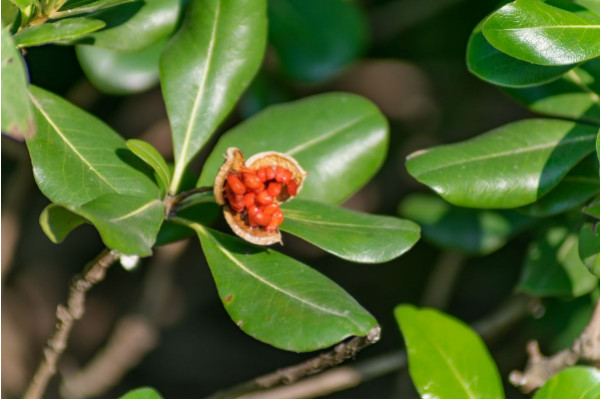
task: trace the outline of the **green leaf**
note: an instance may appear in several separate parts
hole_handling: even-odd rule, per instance
[[[161,192],[156,185],[147,166],[125,147],[125,141],[104,123],[58,96],[32,86],[30,90],[30,96],[34,105],[38,133],[26,142],[32,160],[34,176],[41,191],[53,202],[77,207],[104,194],[115,193],[139,196],[149,199],[157,199]]]
[[[102,21],[98,19],[87,17],[78,17],[56,21],[58,22],[48,22],[38,25],[34,25],[26,28],[17,33],[14,38],[16,44],[19,48],[43,45],[44,44],[60,42],[74,39],[103,28],[106,24]]]
[[[232,146],[241,149],[247,157],[262,151],[277,151],[294,157],[309,174],[298,198],[336,204],[340,203],[356,192],[372,178],[384,161],[388,145],[388,128],[386,119],[370,101],[355,95],[339,93],[330,93],[310,97],[293,102],[269,107],[255,116],[245,121],[223,135],[205,163],[198,186],[212,185],[227,148]]]
[[[590,156],[571,170],[565,178],[553,189],[539,200],[532,204],[526,206],[519,209],[519,211],[531,216],[540,217],[545,217],[558,214],[581,205],[596,195],[600,193],[600,180],[598,176],[598,162],[595,157]]]
[[[123,395],[120,399],[161,399],[163,398],[161,394],[153,388],[149,387],[142,387],[130,391]]]
[[[365,16],[356,2],[344,0],[269,0],[269,38],[278,56],[282,68],[287,75],[298,80],[316,82],[325,80],[334,76],[350,63],[359,57],[364,50],[368,39],[368,24]]]
[[[577,63],[600,56],[600,18],[594,19],[589,19],[536,0],[517,0],[506,5],[488,17],[483,27],[483,33],[491,45],[510,56],[536,64],[547,65],[564,65]]]
[[[459,251],[473,255],[487,255],[504,246],[509,239],[534,223],[534,219],[511,210],[476,210],[453,206],[436,196],[425,194],[413,194],[408,196],[400,203],[399,208],[400,215],[415,221],[422,227],[423,237],[437,246]]]
[[[194,223],[188,225],[197,232],[224,305],[231,318],[244,332],[257,339],[282,349],[299,352],[311,351],[328,347],[350,336],[364,336],[377,325],[376,320],[339,286],[318,272],[295,260],[270,249],[252,245],[238,238],[215,231]]]
[[[41,213],[39,222],[44,232],[53,243],[61,243],[71,231],[80,225],[86,222],[84,218],[60,205],[54,204],[50,204]]]
[[[554,227],[545,231],[542,237],[531,244],[526,257],[525,263],[518,287],[520,291],[537,297],[556,296],[571,296],[576,297],[584,295],[593,290],[598,285],[598,279],[591,274],[579,258],[578,249],[578,235],[570,232],[566,227]]]
[[[31,5],[35,4],[33,0],[11,0],[11,2],[19,8],[22,9],[24,9],[30,6]]]
[[[170,192],[176,193],[186,166],[202,147],[229,113],[260,67],[266,44],[266,0],[220,0],[208,3],[201,0],[191,0],[183,25],[162,54],[160,62],[161,85],[172,130],[175,159],[175,168]]]
[[[142,140],[136,139],[131,139],[126,142],[126,146],[136,155],[154,170],[165,191],[169,186],[170,182],[170,176],[171,172],[166,162],[160,153],[150,144]]]
[[[2,89],[1,114],[1,128],[2,132],[18,139],[32,136],[35,132],[35,127],[32,107],[27,93],[28,79],[24,60],[22,56],[15,46],[7,28],[3,28],[1,32],[1,57],[2,61],[1,72]]]
[[[349,210],[335,206],[306,200],[295,200],[282,205],[285,218],[279,229],[299,237],[332,254],[349,261],[363,263],[383,263],[398,257],[410,249],[418,240],[420,236],[420,228],[413,222],[393,217],[372,215]]]
[[[600,279],[600,232],[590,223],[585,223],[580,232],[578,246],[579,257],[583,262],[592,274],[593,274]]]
[[[144,0],[125,4],[95,13],[94,17],[105,21],[106,29],[87,35],[80,44],[88,44],[112,50],[124,52],[139,52],[156,43],[160,40],[169,36],[174,32],[181,14],[184,2],[180,0]]]
[[[546,66],[542,66],[524,61],[511,57],[495,48],[487,41],[482,32],[483,21],[476,26],[470,37],[467,48],[467,64],[470,72],[483,80],[496,85],[508,87],[523,87],[539,85],[550,82],[559,78],[566,72],[573,68],[576,65]]]
[[[72,1],[68,1],[57,11],[52,13],[52,19],[56,19],[68,17],[95,12],[104,9],[135,1],[141,1],[139,0],[76,0]]]
[[[596,142],[596,151],[599,162],[600,160],[600,129],[599,131]]]
[[[597,219],[600,219],[600,198],[595,198],[594,201],[583,208],[582,212],[588,215]]]
[[[76,46],[77,57],[81,67],[92,84],[105,93],[119,95],[138,93],[154,87],[159,81],[159,74],[158,65],[160,55],[166,44],[164,39],[137,53],[125,53],[93,46]]]
[[[562,370],[546,382],[535,394],[534,399],[596,399],[600,398],[600,370],[596,368],[583,366],[575,366]]]
[[[502,383],[497,367],[480,337],[469,327],[457,319],[432,309],[418,309],[411,305],[399,305],[394,311],[407,347],[409,370],[413,383],[422,398],[504,398]]]
[[[544,119],[530,119],[509,124],[472,139],[455,144],[441,146],[416,152],[407,157],[406,167],[411,175],[434,190],[450,203],[464,207],[487,208],[510,208],[525,205],[536,201],[558,184],[572,167],[593,151],[593,145],[597,135],[597,128],[586,125],[560,120]]]

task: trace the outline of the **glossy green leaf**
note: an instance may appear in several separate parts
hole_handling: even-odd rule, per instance
[[[290,233],[303,239],[328,252],[348,261],[363,263],[383,263],[398,257],[410,249],[418,240],[420,236],[419,226],[410,221],[388,216],[379,216],[362,213],[327,204],[303,200],[295,200],[282,205],[285,218],[283,224],[279,227],[282,231]]]
[[[60,205],[54,204],[50,204],[41,213],[39,222],[44,232],[53,243],[61,243],[71,231],[80,225],[86,222],[84,218]]]
[[[165,190],[169,187],[171,172],[166,162],[160,153],[149,143],[138,139],[131,139],[126,142],[126,146],[136,155],[152,168],[155,172]]]
[[[135,1],[141,1],[139,0],[75,0],[71,1],[66,1],[64,5],[57,11],[52,14],[52,19],[56,19],[91,13],[104,9]]]
[[[437,196],[426,194],[413,194],[408,196],[400,203],[399,208],[400,215],[416,222],[421,226],[424,238],[437,246],[459,251],[474,255],[485,255],[493,252],[504,246],[509,239],[534,223],[535,219],[511,210],[476,210],[453,206]]]
[[[198,186],[212,185],[217,172],[223,161],[223,155],[228,147],[236,147],[241,149],[247,157],[262,151],[277,151],[294,157],[309,174],[298,198],[336,204],[340,203],[352,195],[370,180],[380,167],[386,155],[388,144],[388,128],[386,119],[370,101],[355,95],[339,93],[331,93],[306,98],[298,101],[272,106],[240,124],[222,136],[204,166]]]
[[[29,6],[34,4],[34,0],[11,0],[12,3],[18,7],[22,9],[29,7]]]
[[[93,46],[76,46],[77,57],[81,67],[92,84],[105,93],[119,95],[138,93],[154,87],[159,81],[159,73],[158,66],[160,55],[166,44],[164,39],[137,53],[125,53]]]
[[[361,55],[367,43],[368,29],[366,18],[357,2],[342,0],[269,0],[269,38],[278,56],[282,68],[287,75],[298,80],[316,82],[329,79]]]
[[[585,223],[580,232],[578,246],[579,257],[588,268],[591,273],[600,279],[600,233],[593,223]]]
[[[534,399],[596,399],[600,398],[600,370],[594,367],[580,366],[575,366],[562,370],[546,382],[535,394]]]
[[[302,263],[270,249],[252,245],[241,239],[215,231],[197,224],[189,224],[197,232],[217,286],[220,298],[232,319],[243,331],[257,339],[282,349],[299,352],[311,351],[328,347],[350,336],[364,336],[377,325],[375,319],[354,300],[347,292],[323,275]]]
[[[274,104],[292,100],[293,97],[289,89],[280,82],[276,76],[269,75],[264,71],[260,71],[254,79],[251,84],[242,97],[239,104],[239,112],[242,119],[247,119],[261,111],[265,108]]]
[[[571,296],[576,297],[589,293],[598,285],[598,279],[591,274],[579,258],[578,249],[578,235],[570,232],[566,227],[555,227],[546,231],[541,238],[532,243],[528,251],[518,287],[519,290],[528,294],[539,297],[550,296]]]
[[[153,388],[149,387],[142,387],[130,391],[123,395],[120,399],[161,399],[163,398],[161,394]]]
[[[504,398],[502,383],[498,370],[483,341],[470,327],[458,320],[433,309],[418,309],[411,305],[400,305],[394,309],[395,316],[404,337],[408,355],[409,370],[413,383],[422,398]]]
[[[183,25],[162,54],[160,62],[161,85],[172,130],[175,159],[175,170],[170,191],[176,193],[186,166],[206,142],[232,109],[243,92],[248,86],[261,64],[266,44],[267,29],[265,0],[220,0],[208,3],[201,0],[191,0]]]
[[[406,164],[409,173],[419,181],[429,186],[449,202],[460,206],[480,208],[510,208],[525,205],[536,201],[558,184],[571,168],[593,151],[593,147],[597,134],[597,128],[586,125],[560,120],[544,119],[530,119],[509,124],[472,139],[455,144],[441,146],[416,152],[408,156]]]
[[[600,129],[599,131],[596,142],[596,151],[599,162],[600,160]]]
[[[2,27],[11,27],[15,21],[19,13],[19,9],[9,0],[1,0],[0,16]],[[4,48],[4,44],[2,44],[2,48]]]
[[[557,79],[575,66],[573,65],[549,66],[543,66],[531,63],[511,57],[495,48],[487,41],[482,32],[483,21],[476,26],[470,37],[467,47],[467,65],[471,73],[488,82],[496,85],[510,87],[523,87],[539,85],[550,82]]]
[[[582,212],[585,214],[597,219],[600,219],[600,198],[596,198],[589,204],[585,207],[583,208]]]
[[[159,197],[160,192],[152,177],[149,168],[125,147],[125,141],[104,123],[60,97],[36,87],[30,87],[30,97],[34,105],[37,128],[37,134],[26,142],[32,160],[34,176],[41,191],[53,202],[68,205],[79,206],[104,194],[115,193],[132,195],[155,199]]]
[[[78,17],[56,21],[58,22],[48,22],[38,25],[34,25],[26,28],[17,33],[14,37],[15,43],[19,48],[43,45],[44,44],[53,43],[75,39],[84,35],[101,29],[106,25],[105,22],[98,19],[87,17]]]
[[[597,0],[573,0],[573,3],[588,10],[592,13],[598,16],[600,16],[600,2]]]
[[[549,65],[564,65],[577,63],[600,56],[600,18],[592,20],[544,3],[536,0],[517,0],[504,6],[490,16],[483,25],[483,32],[487,40],[497,49],[513,57],[536,64]]]
[[[571,170],[565,178],[553,189],[546,195],[534,203],[519,209],[519,211],[531,216],[544,217],[558,214],[581,205],[596,195],[600,193],[600,180],[598,176],[598,162],[595,156],[591,155]]]
[[[35,126],[32,107],[27,93],[28,79],[24,60],[20,52],[16,49],[7,27],[1,30],[1,57],[2,61],[1,72],[2,87],[1,116],[1,128],[2,132],[16,138],[20,139],[32,136],[35,132]]]
[[[180,0],[143,0],[125,4],[95,13],[94,17],[106,21],[106,28],[88,35],[79,42],[117,51],[126,52],[139,52],[156,43],[160,40],[169,36],[174,32],[181,14],[184,2]]]

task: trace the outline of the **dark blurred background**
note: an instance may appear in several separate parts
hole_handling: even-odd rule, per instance
[[[397,205],[407,194],[427,190],[408,175],[403,164],[407,154],[420,148],[463,140],[528,114],[492,86],[467,73],[464,53],[471,29],[498,5],[495,0],[364,0],[359,3],[368,23],[369,39],[360,58],[323,82],[302,83],[282,74],[277,53],[270,47],[259,79],[221,129],[220,133],[269,103],[330,91],[350,91],[368,97],[380,107],[390,121],[391,137],[388,159],[373,181],[344,205],[352,209],[397,216]],[[166,397],[204,397],[248,379],[309,358],[315,354],[296,354],[279,350],[248,337],[232,323],[221,304],[197,240],[191,240],[158,249],[154,258],[142,260],[140,267],[129,272],[117,264],[110,269],[106,279],[89,293],[85,316],[76,325],[60,365],[64,377],[73,377],[102,351],[117,327],[123,348],[112,349],[116,360],[134,347],[138,353],[124,356],[124,378],[112,383],[109,376],[121,367],[96,370],[95,379],[108,379],[101,397],[118,397],[131,388],[148,385],[156,388]],[[42,347],[53,327],[56,305],[65,300],[70,279],[104,247],[92,226],[80,227],[60,245],[54,245],[43,234],[37,219],[48,201],[35,186],[25,145],[2,138],[2,397],[20,397],[40,359]],[[342,261],[292,237],[285,237],[286,246],[278,249],[305,262],[340,284],[377,318],[382,327],[382,341],[359,353],[354,363],[402,348],[402,339],[391,312],[398,303],[421,304],[433,268],[439,261],[441,251],[422,240],[403,257],[382,265],[359,265]],[[128,97],[103,95],[89,83],[79,67],[73,47],[47,46],[28,50],[26,57],[33,83],[61,95],[99,117],[127,138],[140,137],[152,143],[169,159],[171,154],[169,127],[159,87]],[[528,240],[525,233],[491,256],[466,259],[451,293],[446,311],[469,323],[482,318],[512,295]],[[525,319],[489,346],[505,381],[510,370],[524,367],[524,343],[534,336],[542,341],[543,350],[554,351],[569,341],[578,328],[577,303],[556,301],[554,319]],[[404,368],[329,397],[396,398],[417,396]],[[45,396],[76,395],[85,379],[72,383],[73,389],[60,389],[61,378],[54,377]],[[506,385],[508,397],[521,397],[521,393]],[[204,151],[195,166],[197,170],[208,153]]]

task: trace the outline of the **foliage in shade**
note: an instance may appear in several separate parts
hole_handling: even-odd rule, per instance
[[[596,399],[600,398],[600,370],[596,368],[583,366],[574,366],[561,371],[546,382],[535,394],[533,399]]]
[[[15,44],[20,48],[25,47],[37,46],[45,44],[71,40],[75,39],[84,35],[99,30],[107,24],[101,20],[89,17],[77,17],[75,18],[64,19],[56,22],[34,25],[26,28],[17,33],[14,37]]]
[[[53,19],[68,17],[72,17],[77,15],[86,14],[127,3],[134,1],[141,1],[139,0],[97,0],[93,1],[87,0],[79,0],[69,1],[67,0],[63,6],[57,11],[52,14]]]
[[[343,0],[269,0],[269,37],[285,73],[294,79],[302,81],[317,82],[329,79],[338,73],[346,66],[360,56],[364,49],[367,41],[368,31],[366,19],[356,2]]]
[[[500,375],[494,362],[480,337],[469,327],[460,321],[433,309],[418,309],[411,305],[401,305],[395,308],[395,316],[403,335],[408,355],[409,370],[413,383],[422,398],[505,398]]]
[[[526,257],[521,277],[517,289],[522,292],[538,297],[553,296],[571,296],[575,297],[584,295],[592,291],[598,285],[598,279],[590,273],[579,257],[578,246],[578,235],[570,232],[566,227],[553,227],[544,232],[540,238],[531,244]]]
[[[483,33],[492,46],[513,57],[532,63],[544,65],[564,65],[577,63],[600,56],[600,17],[589,19],[571,12],[552,6],[536,0],[517,0],[504,6],[488,17],[483,26]]]
[[[578,252],[580,258],[592,274],[593,274],[600,279],[600,234],[595,226],[590,223],[585,223],[581,229],[578,244]]]
[[[1,128],[2,132],[20,140],[27,136],[32,136],[35,132],[35,126],[32,107],[27,92],[28,79],[25,64],[21,53],[16,49],[12,38],[7,28],[3,28],[1,32],[1,78],[2,82],[1,121]]]
[[[125,141],[101,121],[59,97],[36,87],[31,87],[30,96],[34,105],[38,133],[26,142],[32,160],[34,176],[41,191],[53,202],[71,206],[78,206],[88,202],[104,194],[115,193],[139,196],[149,199],[157,199],[160,193],[146,165],[137,158],[125,145]]]
[[[123,395],[120,399],[161,399],[163,398],[161,394],[153,388],[149,387],[142,387],[130,391]]]
[[[349,210],[331,205],[304,200],[294,200],[281,206],[285,216],[284,223],[279,227],[283,232],[288,232],[305,240],[328,252],[348,261],[363,263],[380,263],[389,261],[401,255],[410,249],[418,240],[420,236],[419,226],[412,222],[393,217],[372,215]]]
[[[252,245],[241,239],[215,231],[197,224],[187,224],[197,232],[210,267],[221,299],[232,320],[245,332],[257,339],[282,349],[300,352],[311,351],[328,347],[350,336],[364,336],[377,325],[376,320],[339,286],[318,272],[300,262],[267,248]]]
[[[173,33],[181,14],[183,1],[179,0],[146,0],[142,1],[136,1],[107,9],[94,14],[94,17],[106,22],[106,28],[86,36],[77,43],[87,44],[112,50],[124,52],[139,52],[167,37]]]
[[[531,119],[508,124],[475,138],[456,144],[441,146],[416,152],[408,156],[406,166],[411,175],[434,190],[450,203],[460,206],[479,208],[512,208],[532,203],[542,197],[558,184],[571,168],[593,151],[593,145],[597,136],[597,128],[563,120],[541,119]]]
[[[220,0],[208,3],[200,0],[192,0],[189,6],[182,26],[162,54],[160,62],[161,86],[171,126],[175,158],[175,169],[170,192],[176,192],[185,168],[190,160],[194,157],[231,110],[242,93],[247,87],[260,66],[265,48],[267,31],[265,0]]]
[[[133,94],[147,90],[158,84],[159,80],[158,64],[160,55],[166,43],[162,40],[137,53],[125,53],[93,46],[76,45],[76,52],[79,63],[91,83],[105,93],[117,95]]]
[[[147,164],[154,170],[159,182],[161,183],[162,187],[165,191],[169,187],[170,181],[171,171],[161,154],[150,144],[142,140],[136,139],[131,139],[126,142],[126,146],[137,156]]]
[[[453,206],[436,196],[425,194],[412,194],[405,198],[399,205],[399,211],[400,215],[416,222],[421,226],[424,238],[437,246],[459,251],[473,255],[486,255],[499,249],[512,237],[535,223],[535,219],[511,210],[476,210]]]
[[[51,241],[55,243],[59,243],[63,241],[73,229],[86,222],[86,219],[62,206],[57,204],[50,204],[41,213],[39,222],[44,232]]]
[[[367,100],[355,95],[339,93],[332,93],[319,95],[288,103],[269,107],[226,133],[222,136],[204,165],[198,186],[212,185],[227,148],[232,146],[241,149],[247,157],[263,151],[277,151],[294,157],[309,174],[298,198],[335,204],[339,204],[353,194],[372,178],[382,164],[386,154],[388,145],[388,128],[386,120],[377,107]]]

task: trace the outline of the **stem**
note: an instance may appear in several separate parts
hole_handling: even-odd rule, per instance
[[[176,162],[173,175],[171,182],[171,184],[169,188],[168,193],[177,193],[180,184],[185,170],[185,164],[182,162]]]
[[[191,196],[195,194],[209,192],[213,190],[213,186],[205,186],[196,188],[186,191],[174,196],[169,196],[165,199],[166,211],[167,219],[174,216],[175,213],[179,204],[186,199]]]
[[[424,291],[423,297],[421,302],[424,307],[431,307],[441,309],[446,308],[450,299],[454,285],[463,267],[465,258],[461,253],[450,251],[443,251],[432,272],[431,273]]]
[[[84,269],[83,273],[75,277],[70,286],[69,295],[66,306],[61,304],[57,308],[56,317],[57,321],[53,334],[49,339],[43,352],[44,356],[40,363],[28,388],[24,394],[24,398],[42,398],[49,381],[56,372],[58,360],[64,351],[72,328],[75,321],[81,319],[85,311],[85,296],[88,290],[103,279],[107,270],[119,257],[119,253],[106,249]]]

